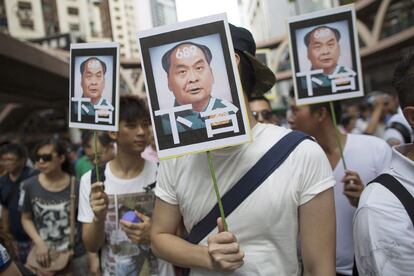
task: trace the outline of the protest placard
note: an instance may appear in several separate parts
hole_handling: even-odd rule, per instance
[[[190,153],[201,152],[243,143],[250,140],[250,132],[244,100],[228,24],[225,14],[222,14],[156,28],[138,33],[138,39],[143,70],[145,74],[147,94],[159,159],[165,159]]]
[[[357,31],[355,23],[355,11],[353,5],[347,5],[336,8],[292,17],[287,20],[288,30],[290,45],[290,54],[296,103],[298,105],[317,103],[351,98],[363,96],[363,87]]]
[[[118,131],[118,115],[119,97],[118,93],[119,79],[119,43],[81,43],[79,44],[71,44],[70,53],[70,71],[69,106],[69,127],[97,130]]]

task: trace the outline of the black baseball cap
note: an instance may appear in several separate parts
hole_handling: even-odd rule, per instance
[[[275,75],[272,70],[260,61],[255,57],[256,51],[256,45],[252,35],[247,29],[241,27],[237,27],[229,23],[230,31],[234,49],[238,50],[244,53],[249,60],[251,64],[254,71],[255,79],[255,84],[253,94],[257,96],[262,95],[269,91],[274,85],[276,81]]]

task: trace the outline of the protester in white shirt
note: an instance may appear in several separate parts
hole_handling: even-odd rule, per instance
[[[398,112],[391,117],[387,123],[387,128],[384,134],[383,139],[391,146],[404,144],[413,142],[414,132],[405,118],[402,112],[401,108],[398,108]]]
[[[161,161],[156,191],[156,202],[151,233],[152,248],[157,255],[171,262],[191,269],[191,275],[233,275],[302,275],[302,269],[296,253],[298,235],[300,237],[304,274],[309,275],[330,276],[334,274],[334,252],[335,228],[334,207],[332,187],[333,179],[329,164],[321,149],[316,143],[307,140],[299,144],[282,164],[248,197],[228,217],[229,231],[225,231],[221,219],[217,219],[217,228],[210,233],[197,245],[192,244],[177,236],[177,229],[183,220],[185,226],[188,231],[207,214],[216,202],[209,172],[206,154],[197,154],[169,160]],[[290,131],[270,124],[257,124],[251,112],[247,106],[249,119],[253,134],[251,143],[213,151],[214,165],[222,196],[267,152],[271,146]],[[255,44],[251,33],[245,29],[229,25],[244,92],[247,97],[251,96],[254,92],[263,94],[271,88],[275,82],[274,73],[254,58]],[[261,67],[253,71],[254,65]],[[271,75],[269,79],[264,78],[266,74]]]
[[[356,264],[360,275],[369,275],[386,276],[390,275],[407,276],[414,276],[414,226],[406,210],[400,201],[390,190],[378,183],[372,183],[363,192],[358,209],[355,216],[353,228]],[[397,66],[393,83],[398,93],[400,104],[404,115],[411,127],[414,128],[414,95],[413,91],[414,83],[414,55],[412,54]],[[414,194],[414,144],[408,144],[401,146],[393,147],[392,163],[388,173],[396,179],[406,189],[413,200]]]
[[[353,251],[352,224],[352,219],[362,191],[367,183],[388,168],[391,157],[391,149],[384,141],[374,136],[339,133],[339,137],[343,151],[343,159],[341,158],[340,149],[337,141],[336,130],[333,124],[332,116],[330,110],[329,103],[310,105],[297,106],[292,99],[291,108],[291,115],[288,119],[292,129],[297,129],[314,136],[324,151],[330,162],[336,182],[334,189],[336,217],[336,269],[337,275],[352,275],[354,249]],[[340,107],[339,103],[335,103],[335,114],[340,118]],[[347,167],[346,171],[344,167],[344,161]]]

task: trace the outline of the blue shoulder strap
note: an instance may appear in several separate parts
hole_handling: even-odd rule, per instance
[[[274,146],[267,151],[263,156],[241,179],[222,197],[222,202],[226,218],[252,193],[280,166],[301,141],[305,139],[312,139],[310,136],[298,131],[291,131],[277,142]],[[200,221],[193,227],[187,238],[188,241],[196,245],[213,230],[217,226],[216,221],[220,214],[218,204],[216,204],[210,212]]]

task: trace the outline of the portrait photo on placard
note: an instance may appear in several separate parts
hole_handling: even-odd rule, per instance
[[[293,17],[288,19],[289,36],[291,49],[291,59],[296,100],[298,105],[330,101],[358,97],[363,95],[362,79],[357,32],[355,26],[355,13],[352,5],[351,5]]]
[[[230,48],[228,25],[223,19],[218,20],[214,17],[212,22],[195,20],[175,25],[173,29],[161,28],[158,33],[145,34],[139,38],[143,65],[146,78],[147,92],[156,141],[160,158],[207,150],[241,143],[249,140],[246,113],[238,76],[237,67],[234,66],[234,54],[232,46]]]
[[[119,47],[117,43],[84,43],[80,44],[71,44],[70,72],[69,111],[69,127],[81,128],[85,129],[108,130],[117,131],[118,123],[118,98]]]

